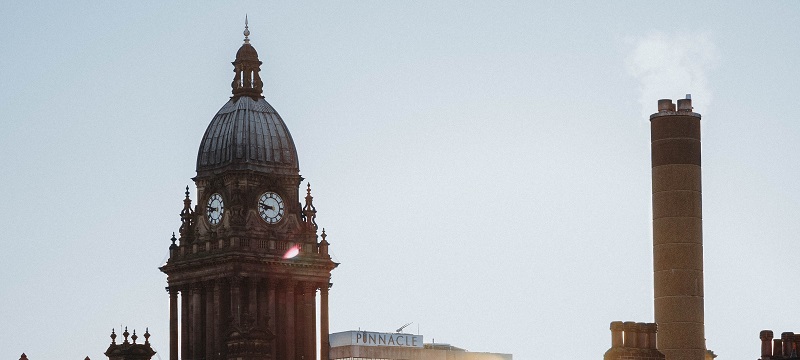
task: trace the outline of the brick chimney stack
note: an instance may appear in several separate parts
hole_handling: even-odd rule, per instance
[[[686,99],[677,100],[677,111],[671,99],[658,100],[658,112],[650,116],[651,131],[653,230],[654,300],[655,318],[659,332],[657,347],[665,355],[667,360],[704,360],[706,352],[704,330],[703,253],[702,239],[700,114],[692,112],[692,104],[689,94]]]
[[[800,334],[796,334],[792,332],[783,332],[780,338],[774,338],[774,333],[770,330],[762,330],[759,337],[762,343],[761,348],[761,356],[758,360],[771,360],[794,359],[798,359],[799,357],[798,347],[800,347]]]

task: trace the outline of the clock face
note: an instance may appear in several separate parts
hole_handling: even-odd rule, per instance
[[[270,224],[274,224],[280,221],[284,214],[284,203],[282,198],[277,193],[271,192],[267,192],[262,194],[258,201],[258,210],[260,215],[263,220]]]
[[[224,211],[224,205],[223,200],[221,194],[215,193],[210,196],[207,205],[206,213],[208,221],[211,225],[217,225],[221,221]]]

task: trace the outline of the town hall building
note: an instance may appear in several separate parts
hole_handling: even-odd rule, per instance
[[[169,360],[178,360],[178,353],[183,360],[243,360],[288,359],[316,360],[318,345],[323,359],[328,359],[328,294],[331,272],[338,264],[331,260],[324,230],[319,234],[310,186],[303,183],[296,148],[286,124],[262,94],[263,83],[259,74],[261,62],[249,39],[249,30],[245,26],[244,39],[233,63],[235,75],[232,84],[232,96],[211,120],[199,146],[194,181],[197,191],[197,202],[193,207],[187,186],[178,239],[173,236],[168,262],[160,268],[167,276],[170,305]],[[302,206],[300,195],[301,187],[305,194]],[[318,292],[320,305],[319,314],[316,309]]]

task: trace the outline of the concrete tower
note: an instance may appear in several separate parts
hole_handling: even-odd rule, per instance
[[[677,100],[677,111],[671,99],[658,100],[658,112],[650,116],[651,128],[653,227],[654,300],[655,319],[659,332],[657,348],[665,354],[667,360],[703,360],[705,356],[703,272],[701,170],[700,114],[692,112],[691,100],[687,94],[687,99]]]

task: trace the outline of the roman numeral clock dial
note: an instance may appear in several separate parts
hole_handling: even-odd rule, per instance
[[[207,203],[206,213],[206,217],[210,225],[218,225],[222,218],[224,211],[224,205],[223,200],[221,195],[217,193],[213,193],[210,197]]]
[[[274,224],[280,221],[284,214],[284,203],[281,197],[276,192],[266,192],[258,199],[258,208],[260,217],[269,224]]]

